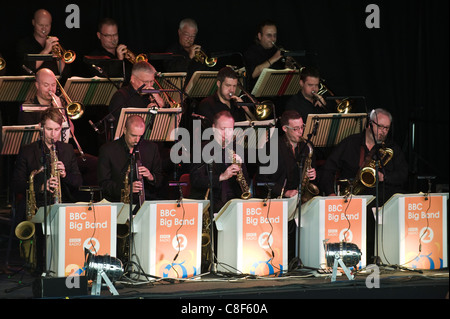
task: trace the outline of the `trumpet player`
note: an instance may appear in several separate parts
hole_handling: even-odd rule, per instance
[[[55,36],[50,35],[52,24],[52,16],[48,10],[40,9],[35,12],[32,20],[33,34],[18,41],[17,51],[17,55],[20,59],[21,66],[24,65],[28,68],[33,71],[39,70],[41,68],[47,68],[51,70],[56,74],[60,75],[65,78],[69,77],[70,70],[69,66],[61,59],[54,59],[50,61],[27,61],[26,54],[52,54],[52,50],[54,46],[59,44],[59,38]]]
[[[178,41],[172,44],[166,51],[173,54],[174,58],[166,61],[164,66],[166,72],[187,72],[189,77],[193,72],[207,69],[205,65],[195,60],[196,53],[202,49],[201,45],[195,43],[198,31],[198,26],[195,20],[190,18],[186,18],[180,21],[177,34],[178,34]],[[186,79],[186,84],[188,80]]]
[[[277,40],[277,26],[274,21],[266,20],[259,25],[255,41],[244,53],[244,57],[249,81],[248,85],[248,89],[251,90],[262,72],[264,68],[281,69],[285,67],[281,60],[282,56],[282,52],[273,45]]]

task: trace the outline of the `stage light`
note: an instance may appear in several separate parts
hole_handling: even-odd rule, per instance
[[[361,251],[356,244],[344,242],[334,243],[327,244],[324,240],[324,245],[326,261],[328,267],[333,267],[332,282],[336,280],[337,269],[338,265],[343,269],[349,280],[353,280],[354,276],[350,272],[347,267],[351,267],[357,265],[361,259]]]
[[[123,269],[122,262],[117,258],[107,255],[93,255],[89,253],[87,259],[85,266],[86,275],[88,280],[93,280],[91,295],[100,295],[101,288],[102,284],[102,279],[104,280],[110,291],[114,295],[119,295],[113,284],[113,282],[117,281],[123,274]]]

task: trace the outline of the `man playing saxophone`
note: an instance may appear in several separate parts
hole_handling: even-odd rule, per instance
[[[33,177],[33,187],[34,193],[28,196],[35,196],[36,208],[42,207],[46,204],[51,205],[55,203],[55,190],[62,190],[59,196],[58,202],[70,203],[76,201],[76,195],[79,188],[82,184],[82,177],[79,170],[75,153],[72,144],[61,142],[61,134],[63,119],[62,115],[58,109],[53,108],[49,108],[42,112],[40,125],[42,131],[40,139],[21,148],[16,159],[13,175],[12,186],[16,199],[16,224],[27,219],[26,214],[27,209],[26,194],[29,187],[28,183],[32,172],[39,171]],[[37,226],[37,231],[38,250],[39,252],[40,232],[43,230]],[[56,156],[51,162],[51,156],[53,148]],[[37,260],[42,262],[41,257],[43,256],[38,253]],[[42,169],[43,165],[46,169]]]
[[[351,188],[358,181],[360,170],[371,161],[380,159],[382,154],[388,149],[392,150],[393,156],[386,164],[379,160],[378,179],[378,185],[379,193],[378,203],[380,208],[394,193],[403,193],[405,184],[408,176],[408,165],[401,149],[393,140],[389,133],[390,133],[392,125],[392,116],[386,109],[376,108],[369,114],[367,126],[362,132],[349,136],[341,141],[326,160],[321,177],[320,189],[328,196],[343,195],[342,190],[347,187],[349,183],[344,184],[340,187],[341,193],[336,190],[336,175],[338,180],[346,180],[351,181]],[[375,204],[375,200],[368,206],[367,227],[367,238],[368,258],[372,258],[374,239],[374,226],[375,221],[371,209]],[[363,195],[376,195],[376,188],[374,184],[372,187],[367,187],[360,190],[358,194]],[[349,193],[353,193],[352,188]]]

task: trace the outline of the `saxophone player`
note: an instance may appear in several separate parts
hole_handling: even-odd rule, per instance
[[[43,165],[46,165],[47,177],[41,172],[35,175],[33,184],[37,209],[45,204],[50,205],[54,203],[54,198],[55,190],[61,189],[61,196],[60,201],[67,203],[76,202],[76,195],[80,186],[82,185],[82,177],[79,170],[75,153],[72,144],[61,142],[61,134],[63,119],[60,111],[55,108],[49,108],[42,112],[40,125],[42,130],[41,139],[27,145],[24,145],[20,150],[15,163],[12,182],[12,188],[16,198],[16,224],[26,219],[26,196],[30,174],[36,170],[40,170]],[[42,228],[36,227],[38,246],[38,264],[42,256],[39,251]],[[50,152],[53,147],[56,147],[57,160],[52,164],[50,160]],[[51,176],[51,164],[57,172],[58,170],[58,176]],[[46,193],[48,198],[43,198]]]
[[[206,162],[211,159],[212,174],[214,213],[218,212],[229,200],[236,198],[241,198],[242,194],[246,192],[245,187],[249,180],[246,165],[240,156],[234,152],[231,159],[228,150],[232,150],[233,137],[234,119],[229,111],[224,110],[219,112],[214,116],[212,128],[214,132],[214,139],[207,144],[212,149],[212,153],[204,154],[201,163],[193,163],[190,172],[191,186],[190,197],[203,200],[209,188],[209,176],[208,170],[210,166]],[[240,176],[244,179],[241,184],[239,181]]]
[[[281,127],[284,134],[279,134],[278,141],[278,150],[269,150],[278,152],[278,168],[274,174],[268,175],[258,175],[257,178],[258,183],[274,183],[271,196],[276,197],[292,197],[297,195],[300,184],[305,177],[312,183],[317,183],[317,176],[315,160],[315,153],[310,154],[310,149],[302,137],[304,128],[304,123],[301,115],[295,111],[284,111],[280,120]],[[305,169],[304,176],[300,172],[300,162]],[[311,166],[304,165],[309,157]],[[261,196],[266,196],[261,189]]]

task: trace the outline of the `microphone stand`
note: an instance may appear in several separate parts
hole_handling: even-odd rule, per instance
[[[211,223],[209,231],[210,231],[210,238],[211,242],[210,247],[211,260],[210,271],[211,273],[216,274],[217,272],[217,266],[215,262],[215,250],[214,245],[215,247],[214,232],[214,207],[213,184],[213,163],[212,161],[209,163],[207,163],[208,167],[209,187],[210,205],[209,209],[210,219],[210,223]]]
[[[44,133],[42,130],[41,145],[41,150],[42,154],[41,159],[41,164],[43,165],[44,187],[44,194],[43,192],[44,200],[44,254],[43,252],[44,259],[44,263],[45,271],[44,269],[45,277],[49,275],[49,271],[47,263],[47,239],[48,241],[47,234],[48,236],[47,230],[47,226],[48,222],[47,217],[47,211],[48,207],[47,198],[48,193],[47,192],[47,171],[48,173],[47,158],[48,154],[45,153],[45,140]],[[50,260],[49,263],[50,265]]]

